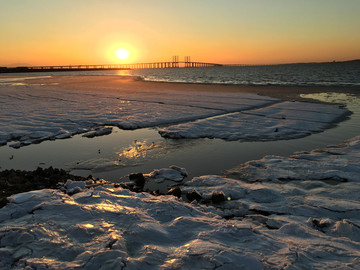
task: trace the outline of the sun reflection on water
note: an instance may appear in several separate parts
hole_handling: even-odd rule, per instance
[[[79,159],[66,163],[66,168],[70,170],[84,170],[88,175],[90,170],[92,173],[96,173],[114,170],[129,167],[140,166],[151,160],[155,160],[160,159],[180,149],[184,148],[184,144],[186,147],[191,147],[197,145],[199,141],[187,140],[186,144],[182,141],[155,138],[145,139],[142,138],[138,140],[134,140],[129,143],[107,149],[96,149],[97,155],[92,155],[90,159],[85,159],[83,160]]]
[[[163,148],[160,144],[156,144],[155,142],[149,143],[145,140],[141,141],[136,141],[131,145],[122,150],[121,152],[117,152],[119,159],[120,160],[125,158],[126,159],[135,159],[146,158],[150,153],[153,155],[160,155],[160,151],[164,149]]]

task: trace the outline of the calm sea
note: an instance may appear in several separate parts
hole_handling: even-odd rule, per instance
[[[292,86],[335,86],[360,87],[360,60],[356,61],[327,63],[299,64],[294,64],[263,66],[230,66],[199,68],[178,68],[156,69],[143,69],[124,71],[84,71],[62,72],[51,73],[49,72],[35,73],[29,73],[34,76],[45,75],[105,75],[136,76],[141,78],[146,81],[169,82],[195,83],[218,84],[249,85],[269,85]],[[27,72],[22,75],[30,75]]]
[[[263,66],[238,66],[234,67],[226,66],[221,67],[201,68],[165,69],[152,69],[134,70],[128,73],[131,75],[139,76],[147,81],[175,82],[192,83],[230,84],[241,85],[272,85],[295,86],[360,86],[360,61],[353,61],[353,62],[310,64],[296,64]]]

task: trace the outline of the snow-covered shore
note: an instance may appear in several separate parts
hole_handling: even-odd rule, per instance
[[[21,269],[27,266],[38,269],[160,269],[335,269],[356,269],[360,263],[360,186],[359,181],[360,147],[360,136],[339,145],[305,153],[297,153],[291,157],[266,157],[262,160],[249,162],[229,171],[227,177],[205,175],[181,184],[182,193],[195,189],[203,198],[197,202],[190,203],[172,196],[154,196],[147,193],[135,193],[110,184],[93,187],[91,182],[69,182],[65,187],[65,191],[77,189],[77,193],[69,195],[59,190],[46,189],[13,195],[10,199],[10,203],[0,210],[0,268],[5,269]],[[224,194],[225,201],[214,204],[208,201],[214,191]],[[177,178],[176,171],[185,173],[177,167],[174,172],[162,171]],[[155,177],[161,172],[156,171],[149,175]]]
[[[0,209],[0,269],[160,269],[356,269],[360,263],[360,169],[360,137],[356,137],[342,144],[308,152],[294,153],[291,157],[270,156],[247,162],[227,171],[225,176],[215,175],[204,175],[183,181],[187,170],[175,166],[152,171],[147,175],[153,182],[163,184],[172,183],[182,190],[182,198],[168,195],[155,196],[144,192],[136,193],[105,181],[101,185],[90,180],[79,182],[68,181],[62,189],[45,189],[12,195],[7,206]],[[44,78],[45,84],[10,83],[0,85],[0,145],[8,144],[15,148],[47,140],[64,139],[79,133],[88,138],[110,134],[114,125],[123,129],[135,129],[145,127],[160,127],[161,136],[173,138],[220,138],[226,140],[241,140],[264,141],[297,138],[320,132],[334,125],[351,112],[341,106],[284,100],[245,92],[187,91],[146,88],[146,84],[126,91],[117,83],[111,91],[103,91],[101,83],[86,91],[90,84],[66,85],[47,84]],[[189,202],[192,193],[198,201]]]

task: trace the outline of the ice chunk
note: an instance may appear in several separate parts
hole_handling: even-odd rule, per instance
[[[155,180],[155,182],[160,183],[166,180],[174,181],[176,182],[180,182],[188,175],[186,171],[186,169],[173,165],[168,169],[161,169],[152,171],[148,176],[150,178]]]
[[[102,128],[98,128],[95,130],[84,134],[83,137],[92,138],[94,137],[107,135],[111,133],[112,131],[112,127],[100,127]]]

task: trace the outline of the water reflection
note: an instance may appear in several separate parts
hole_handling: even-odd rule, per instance
[[[90,224],[85,224],[82,226],[88,229],[94,228],[94,225]]]
[[[155,144],[155,142],[148,144],[147,140],[142,140],[144,141],[138,142],[136,139],[133,144],[128,147],[120,152],[117,153],[119,158],[119,161],[125,159],[136,159],[145,158],[149,155],[156,156],[163,154],[161,150],[163,150],[163,147],[159,144]]]
[[[18,86],[29,85],[23,81],[26,81],[24,80],[37,79],[43,79],[52,77],[50,76],[37,76],[29,77],[31,76],[26,77],[22,76],[17,76],[19,77],[0,77],[0,85],[9,85]],[[59,83],[52,83],[50,84],[33,84],[36,85],[56,85]]]
[[[87,173],[97,173],[126,168],[140,166],[142,166],[150,161],[165,159],[167,155],[170,155],[182,149],[182,150],[195,147],[204,143],[204,140],[174,140],[161,138],[156,132],[156,140],[143,139],[139,140],[135,140],[131,143],[125,146],[120,147],[116,147],[114,152],[107,155],[107,157],[93,156],[89,159],[84,159],[68,162],[65,165],[66,169],[71,170],[84,170],[89,172]],[[98,150],[99,154],[105,152]],[[121,131],[122,133],[127,131]]]

